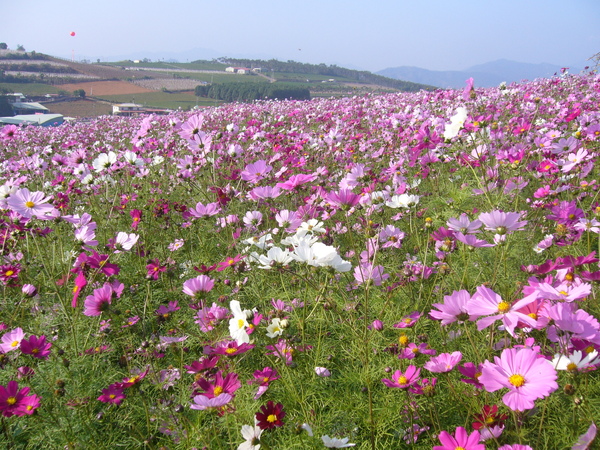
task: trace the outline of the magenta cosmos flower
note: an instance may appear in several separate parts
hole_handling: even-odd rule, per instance
[[[7,387],[0,385],[0,411],[4,417],[10,417],[14,415],[21,416],[26,414],[31,415],[40,404],[39,399],[36,395],[28,395],[30,388],[26,387],[19,389],[17,381],[9,381],[6,386]]]
[[[511,410],[522,411],[534,408],[534,400],[548,396],[558,388],[556,381],[557,373],[550,361],[539,357],[537,352],[528,348],[512,349],[504,349],[501,356],[494,358],[495,363],[485,361],[482,367],[482,373],[478,380],[489,393],[507,387],[509,391],[504,395],[502,400]]]
[[[479,443],[480,438],[480,434],[478,431],[474,431],[469,435],[463,427],[457,427],[454,437],[446,431],[442,431],[438,437],[442,445],[440,446],[434,446],[432,450],[455,450],[459,449],[466,450],[485,450],[485,445]]]

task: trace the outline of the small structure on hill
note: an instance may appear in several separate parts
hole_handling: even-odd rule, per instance
[[[120,104],[112,105],[112,114],[118,116],[134,116],[142,114],[158,114],[160,115],[167,114],[171,111],[165,109],[151,108],[147,108],[141,105],[133,103],[124,103]]]

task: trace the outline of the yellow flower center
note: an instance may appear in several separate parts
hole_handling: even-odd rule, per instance
[[[111,399],[113,399],[117,396],[114,394],[110,394],[109,397]]]
[[[236,352],[236,349],[234,348],[228,348],[224,351],[228,354],[231,354]]]
[[[238,319],[238,328],[241,329],[244,327],[244,320],[240,319]]]
[[[584,350],[586,354],[588,354],[594,351],[595,349],[594,347],[590,345],[591,346],[586,347]]]
[[[17,401],[16,397],[8,397],[7,402],[8,405],[14,405]]]
[[[398,384],[403,384],[401,385],[407,384],[408,380],[405,376],[400,376],[397,381]]]
[[[503,301],[498,304],[498,311],[501,313],[506,313],[510,308],[510,304],[509,304],[506,302]]]
[[[15,341],[17,340],[13,341],[11,344],[11,347],[17,347],[19,345],[19,341]]]
[[[518,374],[512,374],[508,379],[509,383],[518,388],[519,387],[523,386],[525,382],[525,379],[522,375]]]
[[[566,368],[568,372],[573,372],[577,370],[577,365],[574,363],[572,362],[568,364]]]
[[[535,320],[537,320],[537,314],[535,313],[529,313],[528,316]]]
[[[264,381],[265,383],[269,381],[271,379],[268,377],[264,377],[263,379],[263,383]]]
[[[5,272],[5,276],[8,277],[12,276],[14,273],[14,271],[12,270],[8,270]]]
[[[220,386],[216,386],[213,392],[214,396],[218,396],[219,395],[223,392],[223,388]]]
[[[277,421],[277,416],[273,414],[272,414],[268,416],[267,419],[268,422],[272,423]]]
[[[33,208],[35,205],[35,203],[31,201],[27,201],[25,204],[26,207],[29,208]]]
[[[409,341],[408,337],[405,335],[400,335],[398,341],[399,339],[399,344],[404,347],[405,347],[408,345]]]

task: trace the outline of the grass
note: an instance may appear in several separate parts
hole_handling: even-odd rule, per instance
[[[41,95],[48,94],[59,93],[61,90],[60,86],[55,86],[47,84],[35,83],[0,83],[0,90],[5,89],[10,92],[16,92],[22,93],[26,95]]]
[[[131,102],[150,107],[172,109],[180,109],[187,110],[196,106],[213,106],[219,102],[212,99],[200,98],[195,97],[193,94],[177,92],[176,93],[156,92],[149,92],[151,93],[116,95],[106,95],[99,97],[105,100],[117,103],[124,103]]]

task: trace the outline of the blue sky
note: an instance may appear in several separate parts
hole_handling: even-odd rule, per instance
[[[181,61],[225,56],[288,60],[312,63],[337,64],[344,67],[374,71],[404,65],[436,70],[459,70],[498,59],[583,67],[589,57],[600,51],[600,0],[345,0],[305,0],[301,1],[239,0],[144,0],[31,0],[27,2],[4,0],[1,9],[3,18],[0,39],[14,49],[19,43],[27,49],[58,56],[107,60],[120,56],[154,59],[176,57]]]

